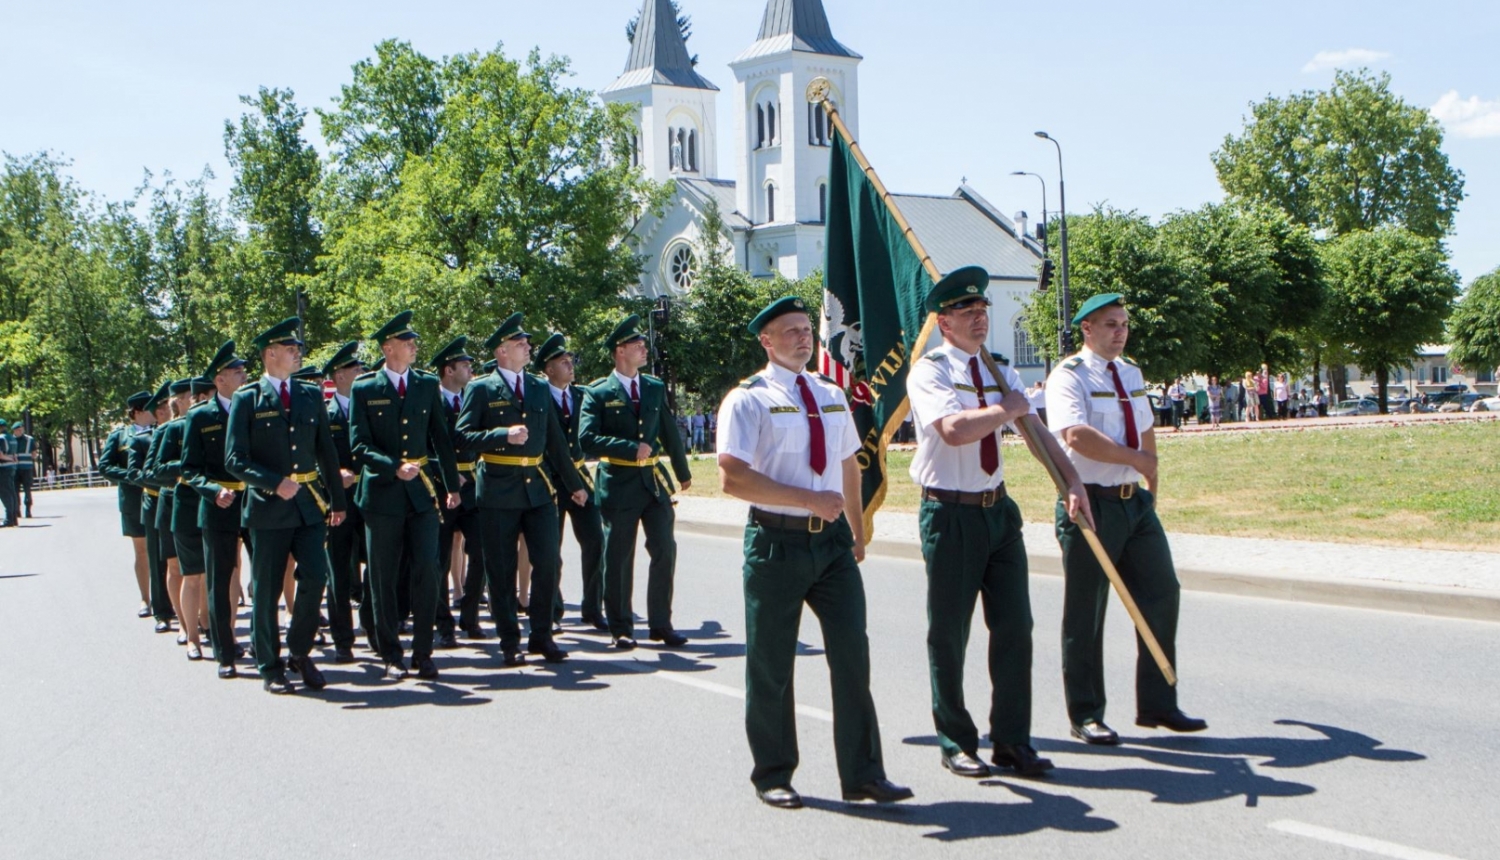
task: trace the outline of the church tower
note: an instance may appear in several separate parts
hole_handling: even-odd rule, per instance
[[[636,106],[632,159],[652,181],[663,182],[676,178],[703,178],[717,175],[716,95],[719,89],[696,72],[669,0],[644,0],[624,73],[599,94],[606,103],[629,103]]]
[[[763,276],[778,272],[792,278],[804,277],[822,265],[830,143],[834,133],[821,109],[808,104],[804,93],[809,83],[818,76],[830,80],[833,99],[850,130],[858,135],[857,67],[862,57],[834,39],[822,0],[768,0],[757,40],[730,64],[736,78],[735,92],[737,144],[740,155],[736,178],[737,208],[756,228],[746,259],[750,272]]]

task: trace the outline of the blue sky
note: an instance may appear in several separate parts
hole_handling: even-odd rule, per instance
[[[1395,91],[1414,104],[1435,109],[1447,131],[1445,150],[1466,178],[1466,196],[1448,247],[1465,282],[1500,265],[1500,66],[1491,59],[1500,40],[1500,14],[1493,2],[1449,1],[1439,14],[1389,2],[1134,3],[824,0],[836,37],[866,57],[861,69],[861,143],[889,187],[900,192],[950,193],[964,176],[1004,212],[1041,210],[1037,182],[1010,172],[1030,169],[1048,177],[1051,208],[1057,208],[1055,151],[1031,132],[1044,128],[1063,143],[1071,212],[1102,203],[1158,216],[1221,198],[1208,156],[1242,121],[1252,100],[1330,84],[1335,65],[1390,71]],[[263,85],[293,88],[304,107],[324,107],[378,40],[396,36],[434,57],[502,44],[515,57],[534,47],[571,58],[578,87],[603,88],[623,69],[628,47],[623,31],[640,0],[491,0],[487,2],[411,2],[107,3],[3,1],[0,17],[0,150],[16,155],[48,148],[73,160],[72,174],[85,186],[112,200],[129,196],[147,169],[189,179],[208,166],[217,174],[216,191],[227,191],[230,173],[222,148],[223,122],[241,112],[237,97]],[[700,57],[699,71],[720,87],[721,173],[733,176],[730,60],[755,39],[765,0],[682,0],[695,32],[688,47]]]

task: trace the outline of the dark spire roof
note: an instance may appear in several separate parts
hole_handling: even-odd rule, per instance
[[[606,91],[622,89],[649,84],[656,84],[710,90],[719,89],[695,71],[680,30],[670,0],[644,0],[625,71]]]
[[[828,55],[859,58],[860,55],[841,44],[833,36],[829,22],[821,0],[768,0],[758,40],[761,41],[787,35],[792,36],[792,50]]]

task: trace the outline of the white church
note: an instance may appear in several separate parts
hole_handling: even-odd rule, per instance
[[[734,125],[737,156],[732,179],[722,177],[718,165],[717,87],[695,70],[669,0],[644,0],[624,73],[599,94],[606,102],[633,105],[636,129],[631,156],[652,181],[675,183],[676,194],[659,217],[648,212],[633,231],[646,264],[638,288],[643,296],[677,295],[693,288],[705,209],[716,200],[735,262],[755,276],[800,278],[822,268],[831,129],[822,110],[808,103],[803,93],[815,77],[827,78],[844,121],[859,140],[858,67],[863,57],[834,38],[822,0],[768,0],[758,38],[728,65],[734,76]],[[990,273],[991,323],[990,348],[1007,356],[1028,384],[1044,376],[1043,362],[1019,325],[1020,310],[1034,287],[1043,247],[1028,233],[1024,212],[1012,221],[966,184],[949,195],[894,194],[897,204],[943,274],[966,265],[982,265]]]

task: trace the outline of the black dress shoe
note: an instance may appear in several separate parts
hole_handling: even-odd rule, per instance
[[[466,638],[473,640],[486,640],[488,637],[480,625],[476,623],[468,626],[462,626],[460,629],[464,634]]]
[[[1070,732],[1072,736],[1092,745],[1107,745],[1111,746],[1119,744],[1119,738],[1116,732],[1100,721],[1090,720],[1081,724],[1072,726]]]
[[[146,618],[151,616],[152,612],[149,606],[143,606],[138,609],[137,616],[139,618]]]
[[[305,685],[314,690],[323,689],[326,685],[326,681],[323,675],[313,661],[310,656],[290,657],[288,662],[290,670],[301,676]]]
[[[1035,749],[1029,744],[995,744],[993,748],[992,761],[995,765],[1012,769],[1020,776],[1039,776],[1053,769],[1054,765],[1051,760],[1039,757]]]
[[[413,659],[413,666],[416,670],[416,674],[419,679],[428,680],[436,680],[439,676],[438,670],[430,657],[422,657]]]
[[[458,643],[454,632],[437,633],[434,640],[434,647],[438,649],[447,650],[453,649],[458,647]]]
[[[533,640],[528,643],[527,652],[533,654],[541,654],[547,663],[560,663],[567,660],[567,653],[553,641],[549,639],[539,641]]]
[[[801,809],[803,805],[801,797],[791,786],[787,785],[756,791],[757,797],[764,803],[770,806],[783,809]]]
[[[503,650],[503,661],[505,666],[512,667],[524,665],[525,661],[525,655],[515,648],[507,648]]]
[[[350,645],[335,646],[335,654],[333,660],[334,664],[350,664],[356,662],[356,658]]]
[[[591,626],[594,630],[604,631],[608,631],[608,625],[601,614],[594,613],[583,614],[581,618],[582,623]]]
[[[952,755],[942,755],[942,766],[956,775],[969,778],[980,778],[990,775],[989,767],[967,752],[961,751]]]
[[[157,621],[154,627],[154,631],[159,634],[163,633],[167,633],[171,631],[171,626],[169,621]]]
[[[296,688],[283,674],[263,679],[263,689],[274,694],[282,695],[295,693]]]
[[[843,791],[843,799],[850,802],[868,800],[878,803],[888,803],[911,799],[915,794],[908,788],[897,785],[884,778],[880,778],[853,789],[847,789]]]
[[[234,664],[228,664],[226,665],[220,665],[218,669],[218,677],[221,679],[232,679],[236,678],[238,674]]]
[[[649,631],[649,640],[661,642],[668,647],[681,647],[687,643],[687,638],[671,628],[656,628]]]
[[[1205,720],[1189,717],[1178,709],[1170,712],[1160,713],[1147,713],[1138,715],[1135,725],[1146,728],[1162,728],[1177,732],[1195,732],[1204,730],[1209,727]]]
[[[622,651],[631,650],[637,647],[637,643],[633,637],[627,635],[617,636],[612,638],[612,647]]]
[[[404,664],[398,661],[396,662],[386,663],[383,672],[383,677],[388,680],[398,681],[403,680],[409,676]]]

